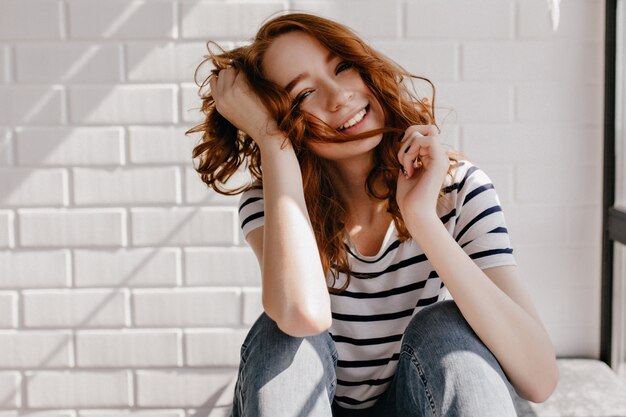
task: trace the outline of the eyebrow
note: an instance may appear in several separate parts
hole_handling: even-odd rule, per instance
[[[285,90],[288,93],[290,93],[297,83],[298,83],[304,79],[309,75],[306,71],[305,73],[301,73],[299,74],[292,80],[286,85]],[[327,64],[337,55],[331,51],[330,50],[326,58],[326,62]]]

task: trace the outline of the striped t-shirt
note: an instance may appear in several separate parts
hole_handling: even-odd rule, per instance
[[[422,250],[412,238],[400,243],[393,220],[378,253],[373,256],[362,256],[347,237],[346,242],[352,275],[350,284],[343,293],[330,295],[333,321],[330,331],[338,352],[336,402],[344,408],[370,408],[389,386],[396,370],[403,333],[413,315],[426,306],[451,297],[438,275]],[[464,159],[454,171],[453,180],[448,176],[444,185],[445,195],[439,199],[437,210],[438,216],[450,234],[481,269],[516,264],[504,217],[496,191],[488,176],[481,169]],[[245,235],[263,224],[264,209],[262,188],[244,191],[239,203],[240,225]],[[345,282],[345,275],[340,273],[337,288]]]

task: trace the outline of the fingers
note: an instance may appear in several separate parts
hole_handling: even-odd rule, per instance
[[[435,158],[438,151],[438,130],[436,126],[432,125],[414,125],[407,128],[398,153],[398,160],[401,165],[406,177],[408,178],[412,177],[416,169],[427,167],[432,159]]]
[[[230,106],[229,102],[232,101],[230,97],[231,96],[238,78],[241,72],[232,67],[228,67],[219,71],[218,73],[211,76],[209,82],[211,94],[215,102],[216,110],[221,114],[223,114],[224,106]]]

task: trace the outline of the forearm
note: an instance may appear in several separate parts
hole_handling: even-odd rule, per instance
[[[449,233],[437,216],[427,219],[423,219],[408,227],[411,234],[423,250],[449,291],[467,321],[475,332],[495,356],[513,385],[521,396],[528,399],[536,399],[549,389],[540,385],[549,386],[558,372],[555,368],[555,357],[553,347],[548,335],[539,323],[495,284],[474,262],[463,250]]]
[[[285,149],[280,149],[282,138],[272,141],[266,141],[261,151],[265,210],[262,279],[264,308],[268,315],[276,321],[283,331],[294,336],[303,336],[319,333],[329,327],[331,322],[330,301],[318,249],[305,203],[302,179],[299,164],[290,143]]]

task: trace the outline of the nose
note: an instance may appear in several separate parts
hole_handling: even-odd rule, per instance
[[[336,111],[340,109],[349,102],[352,98],[354,93],[351,90],[340,84],[335,82],[328,83],[327,98],[327,108],[331,111]]]

